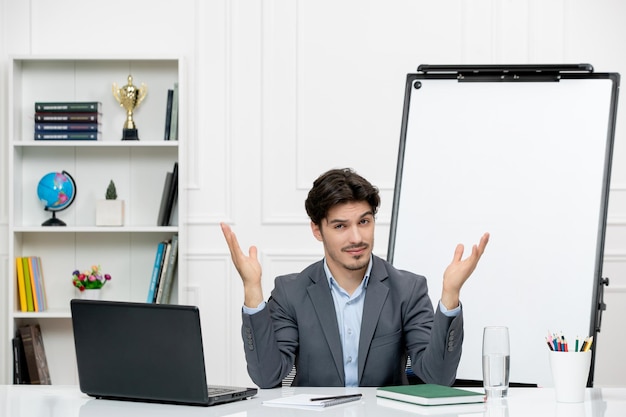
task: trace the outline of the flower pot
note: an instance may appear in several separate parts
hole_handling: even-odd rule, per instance
[[[100,300],[101,298],[101,293],[102,293],[101,289],[86,289],[82,291],[80,291],[80,297],[81,299],[90,300]]]
[[[124,226],[124,200],[97,200],[96,211],[96,226]]]

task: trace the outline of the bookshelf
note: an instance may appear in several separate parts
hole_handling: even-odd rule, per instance
[[[178,206],[171,226],[156,226],[166,172],[172,170],[174,163],[184,162],[185,124],[185,89],[183,61],[176,57],[109,57],[33,56],[11,57],[9,72],[9,230],[8,295],[7,382],[12,382],[13,363],[11,341],[20,324],[38,323],[41,327],[52,384],[77,384],[77,378],[69,302],[80,295],[71,282],[72,270],[87,270],[92,264],[101,264],[103,272],[111,274],[112,280],[103,288],[102,299],[146,302],[158,242],[179,234],[178,270],[171,297],[173,303],[183,302],[180,288],[184,287],[184,229],[178,221],[185,211],[185,190],[178,186]],[[97,141],[34,141],[34,105],[35,101],[100,101],[102,105],[102,139]],[[76,183],[76,199],[70,207],[55,214],[68,226],[46,227],[40,225],[50,216],[37,197],[37,184],[44,173],[62,171],[70,172]],[[40,312],[20,312],[14,259],[22,256],[37,256],[41,257],[48,310]],[[113,96],[112,84],[124,85],[130,73],[136,86],[146,83],[148,90],[146,98],[133,113],[139,133],[140,141],[121,141],[126,113]],[[118,198],[125,201],[124,226],[96,226],[96,200],[103,199],[110,180],[115,182]],[[164,140],[167,92],[176,82],[180,91],[178,140]]]

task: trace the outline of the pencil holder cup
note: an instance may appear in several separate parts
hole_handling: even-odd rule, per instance
[[[550,351],[549,356],[551,370],[557,402],[572,403],[583,402],[585,397],[585,390],[590,368],[592,350],[583,352],[572,352]]]

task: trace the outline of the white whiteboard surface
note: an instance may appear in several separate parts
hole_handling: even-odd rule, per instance
[[[396,267],[427,276],[431,300],[436,304],[440,298],[443,271],[450,262],[457,242],[465,245],[465,257],[484,232],[491,233],[491,239],[477,269],[461,291],[465,325],[463,353],[456,378],[482,380],[481,359],[482,329],[489,325],[508,325],[511,339],[511,381],[552,386],[545,335],[549,332],[562,332],[571,340],[588,335],[593,327],[596,282],[601,269],[601,249],[604,236],[608,157],[613,144],[609,134],[613,81],[606,78],[586,78],[546,82],[459,82],[454,79],[420,79],[421,87],[407,89],[411,105],[405,111],[404,157],[399,162],[390,246],[391,260]]]

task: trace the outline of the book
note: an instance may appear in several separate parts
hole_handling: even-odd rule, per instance
[[[386,407],[408,413],[420,415],[438,415],[447,417],[451,416],[474,417],[483,417],[486,406],[486,402],[478,403],[457,404],[430,406],[415,404],[385,398],[377,397],[376,400],[376,405]]]
[[[23,343],[19,331],[17,331],[15,336],[12,340],[13,356],[13,367],[14,365],[13,374],[13,384],[28,384],[30,383],[24,350]]]
[[[30,324],[19,327],[19,331],[22,341],[24,349],[24,354],[28,370],[29,378],[31,384],[49,385],[51,382],[40,326],[37,324]]]
[[[167,172],[166,175],[163,188],[161,201],[157,221],[157,226],[163,226],[167,225],[166,222],[166,210],[169,193],[171,187],[173,172]]]
[[[390,386],[377,388],[376,396],[404,402],[429,406],[472,403],[479,403],[485,401],[485,394],[473,391],[457,388],[434,384],[419,384],[415,385]]]
[[[153,298],[153,303],[160,303],[160,299],[162,296],[162,287],[164,284],[165,276],[167,272],[169,256],[171,251],[171,242],[167,241],[164,252],[160,270],[159,272],[159,276],[157,284]]]
[[[159,284],[159,291],[157,295],[157,303],[164,304],[168,304],[170,299],[172,284],[176,274],[177,266],[178,244],[178,234],[173,234],[171,241],[171,247],[168,259],[167,260],[167,270],[165,275]]]
[[[39,294],[39,290],[37,287],[37,280],[33,266],[32,259],[34,258],[30,257],[26,257],[24,258],[28,265],[29,274],[31,283],[31,288],[33,300],[34,307],[35,311],[42,311],[42,307],[40,300]]]
[[[23,263],[21,257],[15,257],[16,269],[16,276],[18,292],[19,302],[19,308],[21,312],[27,312],[27,303],[25,283],[24,278],[23,267]]]
[[[44,133],[40,132],[35,132],[34,137],[35,140],[102,140],[102,132],[48,132]]]
[[[361,400],[363,394],[355,393],[356,394],[338,395],[310,394],[300,394],[263,401],[262,404],[268,406],[293,408],[298,409],[323,409],[327,407]]]
[[[31,285],[30,272],[29,264],[28,262],[28,258],[22,257],[21,259],[23,267],[23,274],[25,289],[27,308],[27,312],[32,312],[36,311],[33,296],[33,289]]]
[[[153,265],[153,269],[147,297],[147,303],[153,303],[154,300],[155,292],[157,289],[161,268],[163,260],[163,254],[164,254],[167,242],[163,241],[158,244],[157,249],[155,256],[155,260]]]
[[[167,93],[166,110],[165,121],[164,140],[168,140],[170,139],[170,135],[171,117],[172,111],[173,93],[174,93],[173,89],[168,89]]]
[[[62,132],[100,132],[103,126],[99,123],[84,123],[80,122],[72,123],[63,123],[46,122],[42,123],[35,123],[35,133]]]
[[[45,112],[37,112],[35,115],[35,122],[40,123],[98,123],[101,121],[102,115],[101,113],[67,113]]]
[[[171,114],[170,129],[169,140],[178,140],[178,122],[179,92],[178,83],[174,83],[173,93],[172,108]]]
[[[94,101],[81,102],[75,101],[69,102],[35,102],[35,112],[44,112],[42,111],[51,112],[91,112],[102,113],[102,103]]]
[[[173,208],[177,199],[178,187],[178,163],[175,161],[173,169],[171,172],[166,173],[166,177],[163,190],[157,223],[158,226],[169,226],[172,222],[172,216]]]
[[[44,276],[42,263],[41,259],[38,255],[36,258],[36,267],[38,272],[38,276],[40,283],[42,296],[42,300],[44,308],[45,309],[47,309],[47,298],[46,291],[44,283]]]
[[[34,292],[34,297],[37,301],[38,311],[46,311],[46,301],[45,292],[43,284],[43,279],[41,267],[41,259],[37,256],[29,257],[29,261],[31,273],[32,281],[34,284],[35,291]]]
[[[172,217],[173,209],[177,202],[178,192],[178,162],[175,162],[173,167],[172,176],[172,181],[170,185],[170,189],[168,194],[168,198],[166,208],[165,217],[166,225],[172,225]]]

